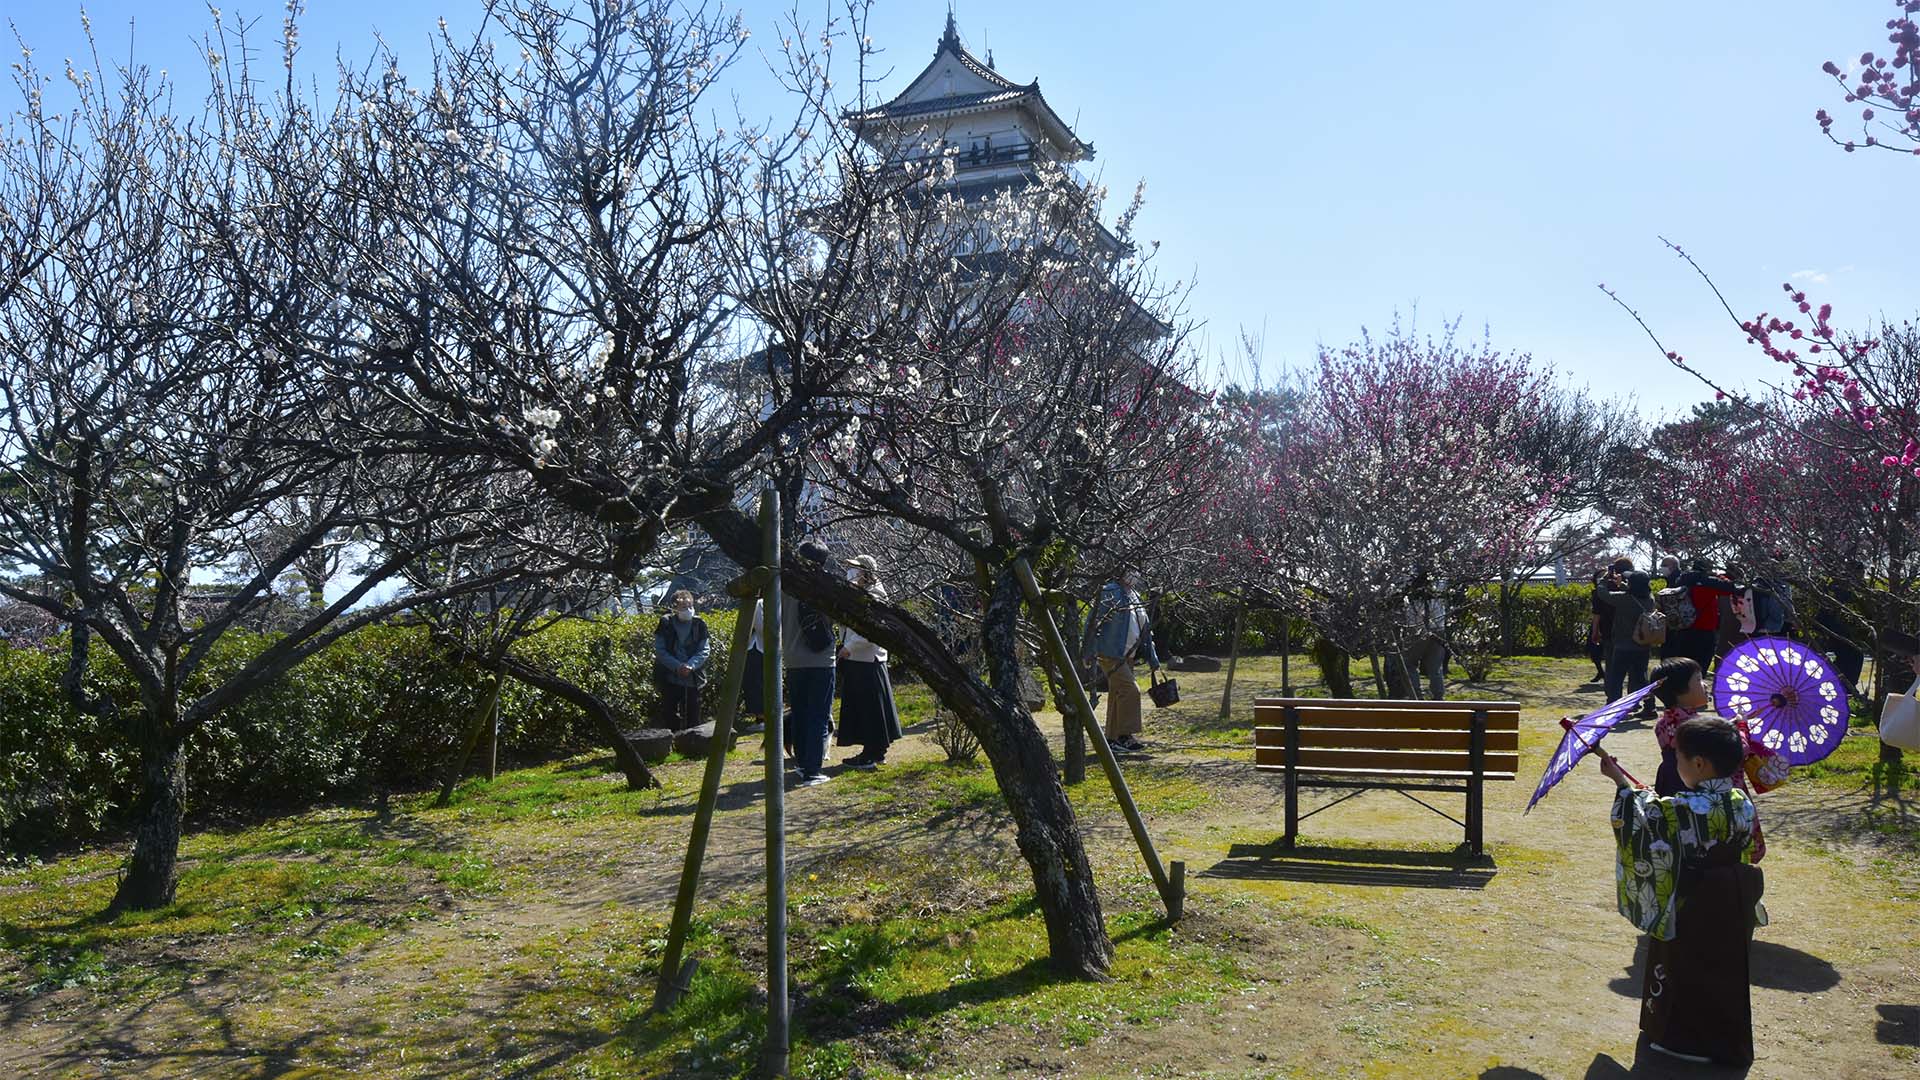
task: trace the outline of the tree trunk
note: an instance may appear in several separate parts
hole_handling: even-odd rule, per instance
[[[1073,736],[1080,727],[1068,694],[1064,687],[1065,673],[1059,672],[1045,648],[1039,651],[1037,658],[1047,683],[1049,695],[1056,710],[1062,718],[1064,739],[1069,745],[1073,740]],[[1071,763],[1063,760],[1063,770],[1066,775],[1066,783],[1072,784],[1084,779],[1084,743],[1082,739],[1080,776],[1077,780],[1073,775]],[[1069,756],[1071,746],[1066,746],[1063,759]]]
[[[1512,585],[1508,574],[1503,572],[1498,588],[1499,606],[1499,618],[1502,656],[1511,657],[1515,651],[1515,638],[1514,617],[1518,586]]]
[[[177,881],[177,862],[184,812],[186,753],[184,740],[167,734],[154,734],[142,752],[140,796],[136,805],[134,846],[108,910],[110,915],[128,911],[147,911],[166,907],[174,901]]]
[[[1104,979],[1113,953],[1080,831],[1047,741],[1015,693],[1014,636],[1021,595],[1010,565],[995,576],[991,603],[983,627],[983,654],[1004,691],[992,690],[965,669],[935,631],[898,604],[876,600],[844,580],[802,562],[782,560],[783,590],[861,632],[913,669],[978,738],[1016,825],[1016,844],[1029,865],[1048,935],[1050,961],[1054,971],[1072,978]],[[754,565],[758,558],[758,529],[752,519],[728,506],[704,514],[699,521],[719,547],[740,565]]]
[[[1282,695],[1288,697],[1294,696],[1291,681],[1291,658],[1293,642],[1291,617],[1282,615],[1283,636],[1281,657]]]
[[[996,687],[997,708],[987,724],[994,738],[981,734],[981,742],[1017,825],[1017,843],[1033,871],[1038,899],[1046,922],[1055,969],[1081,977],[1103,977],[1111,963],[1112,948],[1081,834],[1045,738],[1018,700],[1017,620],[1023,596],[1016,576],[1009,566],[997,573],[982,628],[985,659]]]
[[[1063,765],[1066,783],[1071,786],[1084,782],[1086,776],[1087,748],[1084,725],[1073,714],[1073,707],[1063,699],[1055,697],[1062,715],[1064,740]],[[1069,596],[1061,599],[1059,605],[1063,617],[1057,625],[1061,628],[1064,642],[1077,653],[1082,637],[1080,627],[1081,621],[1077,601]]]
[[[1244,597],[1237,606],[1231,629],[1230,649],[1219,713],[1219,718],[1224,721],[1231,717],[1233,687],[1244,628],[1246,609]]]
[[[1351,680],[1350,659],[1347,653],[1322,635],[1316,639],[1313,649],[1313,658],[1321,672],[1323,682],[1333,698],[1351,699],[1355,697]]]
[[[597,695],[573,683],[509,655],[501,661],[501,668],[506,675],[564,700],[584,710],[613,751],[617,764],[626,777],[628,789],[637,791],[659,786],[659,782],[622,731],[616,714],[611,705]]]

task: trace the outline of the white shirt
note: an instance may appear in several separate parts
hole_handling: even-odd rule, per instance
[[[760,601],[756,599],[750,622],[751,628],[748,649],[752,651],[764,651],[762,643],[763,613]]]
[[[886,649],[867,639],[852,627],[845,627],[842,645],[846,652],[846,659],[854,661],[885,663],[889,657]],[[870,587],[870,592],[878,599],[885,599],[886,593],[884,587],[876,583]]]

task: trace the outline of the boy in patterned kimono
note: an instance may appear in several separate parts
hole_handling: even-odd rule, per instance
[[[1650,936],[1640,1026],[1653,1050],[1687,1060],[1749,1065],[1753,1058],[1748,967],[1753,929],[1765,923],[1761,871],[1750,863],[1754,809],[1751,800],[1734,786],[1733,775],[1741,769],[1747,746],[1733,725],[1717,717],[1692,717],[1674,728],[1675,764],[1684,789],[1667,797],[1633,786],[1611,757],[1601,756],[1600,770],[1619,785],[1611,813],[1619,853],[1616,871],[1619,912]]]

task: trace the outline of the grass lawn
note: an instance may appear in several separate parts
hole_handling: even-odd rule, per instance
[[[1220,674],[1181,673],[1185,704],[1147,717],[1151,755],[1124,768],[1164,858],[1187,863],[1188,917],[1170,926],[1099,769],[1073,791],[1117,953],[1110,981],[1060,981],[1045,967],[1046,935],[990,769],[945,763],[922,731],[932,705],[919,686],[899,689],[911,734],[878,773],[839,772],[833,783],[788,794],[794,1075],[807,1077],[1054,1076],[1490,1077],[1637,1076],[1635,934],[1614,912],[1605,781],[1585,768],[1523,817],[1530,782],[1489,787],[1487,859],[1463,854],[1457,828],[1393,793],[1371,793],[1307,821],[1298,849],[1277,850],[1279,786],[1248,765],[1252,696],[1279,687],[1278,657],[1243,660],[1235,708],[1219,716]],[[701,963],[690,993],[667,1015],[647,1014],[701,766],[675,760],[660,769],[664,790],[627,793],[607,756],[590,755],[465,782],[450,808],[433,809],[430,794],[398,799],[387,819],[350,805],[189,833],[177,903],[164,911],[102,919],[122,850],[116,846],[0,871],[0,1062],[21,1075],[730,1077],[753,1075],[764,1027],[763,809],[757,739],[730,755],[690,951]],[[1754,1006],[1762,1053],[1751,1077],[1887,1078],[1920,1068],[1920,816],[1876,762],[1877,742],[1861,736],[1760,802],[1772,849],[1765,866],[1772,922],[1755,945]],[[1450,695],[1522,702],[1522,781],[1535,777],[1558,737],[1557,716],[1600,704],[1584,661],[1516,657],[1485,687],[1454,686]],[[1611,737],[1613,750],[1650,776],[1651,733],[1642,726]],[[1310,662],[1292,658],[1299,691],[1317,693]],[[1058,745],[1058,716],[1037,718]]]

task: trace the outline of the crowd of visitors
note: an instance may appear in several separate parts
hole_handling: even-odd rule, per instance
[[[785,745],[789,767],[802,787],[826,783],[829,742],[861,749],[842,763],[856,770],[872,771],[884,763],[890,745],[903,736],[887,664],[887,651],[852,628],[840,628],[813,605],[786,594],[781,605],[779,633],[785,692]],[[695,597],[684,588],[671,594],[671,613],[659,621],[654,634],[654,674],[659,700],[658,725],[678,732],[701,722],[701,692],[711,651],[708,627],[694,612]],[[769,704],[764,674],[766,628],[763,605],[758,600],[752,608],[739,707],[742,735],[763,730]],[[862,554],[842,563],[848,580],[880,599],[887,597],[876,558]],[[814,568],[839,570],[828,547],[811,539],[794,549],[798,560]],[[840,704],[837,727],[832,712],[836,697]]]
[[[903,737],[885,649],[851,627],[839,627],[809,603],[786,594],[781,605],[780,647],[785,686],[784,729],[788,765],[800,787],[825,783],[829,743],[860,749],[840,763],[855,770],[874,771],[885,763],[890,746]],[[1160,663],[1138,572],[1130,570],[1105,584],[1092,608],[1080,650],[1083,673],[1092,689],[1106,694],[1105,738],[1116,753],[1141,753],[1142,710],[1136,665],[1142,660],[1157,675]],[[670,614],[660,620],[653,635],[654,674],[660,704],[656,724],[678,732],[701,721],[701,695],[711,651],[707,625],[694,611],[695,597],[685,589],[672,593]],[[739,733],[763,731],[770,696],[764,677],[766,633],[763,604],[752,606],[741,692]],[[883,601],[888,596],[876,557],[868,554],[837,561],[825,544],[810,539],[794,549],[797,560],[808,566],[844,573],[851,583]],[[962,606],[952,589],[942,592],[942,610]],[[839,700],[837,724],[832,709]]]
[[[1620,558],[1594,573],[1587,655],[1610,703],[1646,684],[1651,663],[1686,658],[1708,677],[1729,649],[1753,637],[1792,635],[1803,628],[1793,622],[1792,590],[1772,577],[1750,575],[1736,563],[1715,568],[1706,560],[1697,558],[1683,568],[1679,557],[1662,558],[1658,577],[1635,570],[1631,559]],[[1820,650],[1833,654],[1838,672],[1857,688],[1863,665],[1862,655],[1838,612],[1848,605],[1841,592],[1833,592],[1838,604],[1817,614],[1813,624]]]

